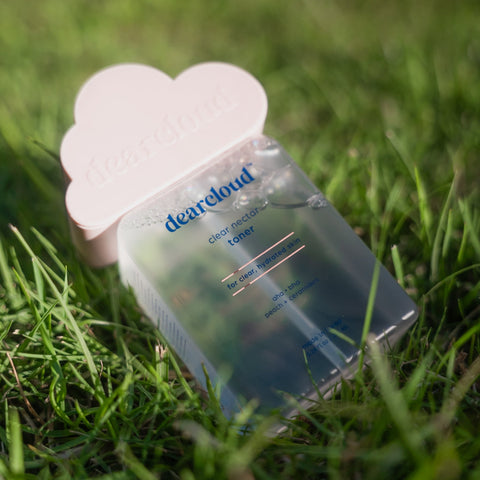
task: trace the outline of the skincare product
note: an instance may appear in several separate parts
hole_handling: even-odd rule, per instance
[[[207,63],[190,68],[174,80],[150,67],[129,64],[111,67],[95,75],[81,90],[75,106],[76,123],[64,138],[61,151],[62,162],[71,182],[65,195],[74,239],[82,254],[92,265],[101,266],[118,260],[123,283],[132,287],[139,303],[201,385],[205,385],[205,372],[220,392],[220,400],[227,416],[237,411],[249,400],[257,399],[260,410],[279,408],[289,414],[285,394],[305,402],[319,391],[326,394],[340,378],[355,372],[365,319],[377,341],[393,344],[417,318],[417,307],[277,141],[262,134],[268,104],[262,86],[246,72],[229,64]],[[367,305],[374,298],[372,313],[367,316]]]

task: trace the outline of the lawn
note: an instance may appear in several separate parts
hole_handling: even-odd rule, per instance
[[[0,13],[0,478],[214,479],[448,479],[480,477],[480,167],[480,3],[473,1],[455,2],[426,0],[421,2],[245,0],[241,2],[177,0],[59,1],[1,0]],[[265,133],[279,140],[420,307],[420,318],[398,344],[381,353],[373,344],[364,353],[369,366],[338,385],[331,399],[319,399],[312,408],[285,422],[285,431],[278,436],[265,435],[278,414],[258,415],[253,405],[231,420],[224,419],[213,394],[205,396],[136,304],[133,294],[122,287],[116,265],[95,271],[79,260],[72,244],[64,204],[65,182],[58,156],[61,139],[73,122],[74,97],[83,82],[100,68],[123,61],[150,64],[174,77],[193,64],[212,60],[233,63],[249,71],[263,84],[270,101]],[[258,428],[242,435],[238,432],[253,419]]]

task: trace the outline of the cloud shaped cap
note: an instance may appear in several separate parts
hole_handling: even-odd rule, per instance
[[[95,266],[103,266],[117,261],[116,230],[119,220],[129,211],[238,143],[262,132],[267,112],[267,101],[265,93],[259,82],[247,72],[235,66],[222,63],[204,63],[189,68],[174,79],[152,67],[136,64],[120,64],[100,71],[87,81],[78,94],[74,108],[75,123],[64,137],[60,152],[63,168],[70,181],[66,194],[66,203],[74,242],[87,262]]]

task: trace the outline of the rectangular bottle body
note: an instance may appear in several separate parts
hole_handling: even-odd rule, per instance
[[[324,393],[343,375],[348,375],[356,363],[374,271],[380,268],[370,331],[379,340],[388,340],[391,345],[416,319],[418,309],[385,268],[378,263],[371,252],[276,141],[260,136],[246,143],[127,215],[119,225],[119,260],[123,280],[134,288],[141,305],[201,384],[205,382],[202,364],[214,383],[223,384],[221,400],[227,414],[236,411],[247,401],[256,398],[262,410],[284,406],[284,393],[300,397],[310,397],[316,390],[311,380]]]

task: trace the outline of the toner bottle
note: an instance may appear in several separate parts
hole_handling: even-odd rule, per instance
[[[65,196],[74,240],[84,258],[94,266],[103,266],[118,260],[122,281],[133,289],[142,308],[201,385],[205,386],[205,371],[214,385],[218,385],[221,404],[227,416],[233,414],[254,398],[263,412],[275,408],[291,415],[286,398],[293,397],[305,405],[319,392],[326,395],[341,377],[354,373],[358,362],[365,320],[377,341],[392,345],[418,317],[415,304],[277,141],[262,134],[268,105],[263,88],[250,74],[234,66],[217,62],[195,65],[174,79],[151,67],[133,64],[113,66],[93,76],[79,92],[75,109],[75,124],[64,138],[61,151],[63,167],[71,180]],[[367,316],[367,305],[373,297],[373,308]]]

